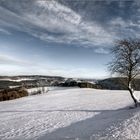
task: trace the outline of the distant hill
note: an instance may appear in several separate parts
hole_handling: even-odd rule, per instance
[[[12,87],[19,86],[23,86],[28,88],[32,87],[45,86],[50,86],[55,85],[64,81],[65,79],[65,78],[57,76],[50,76],[34,75],[26,75],[22,76],[0,76],[0,89],[6,89]]]
[[[100,80],[97,82],[97,86],[98,85],[103,89],[118,90],[124,90],[128,89],[124,86],[123,82],[127,79],[123,78],[117,77],[115,78],[110,78],[102,80]],[[136,79],[133,84],[133,88],[136,90],[140,90],[140,79]]]
[[[71,78],[67,78],[56,76],[51,76],[33,75],[25,75],[23,76],[0,76],[0,90],[3,89],[25,86],[23,87],[28,88],[44,86],[55,86],[68,87],[72,87],[76,86],[82,88],[91,88],[102,89],[119,90],[126,90],[126,88],[123,84],[123,80],[124,81],[127,79],[118,77],[114,78],[110,78],[101,80],[89,79],[81,79]],[[140,79],[136,79],[135,82],[135,87],[133,84],[133,88],[137,90],[140,90]]]

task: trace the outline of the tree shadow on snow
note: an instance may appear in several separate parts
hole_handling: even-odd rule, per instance
[[[40,140],[95,140],[95,139],[91,137],[95,134],[103,131],[110,126],[115,123],[120,123],[126,120],[127,119],[132,117],[134,112],[138,111],[138,109],[129,109],[130,108],[126,107],[124,108],[123,108],[115,110],[28,110],[14,110],[4,111],[0,111],[0,113],[21,113],[26,112],[33,113],[37,112],[38,113],[59,112],[92,112],[99,113],[91,118],[87,118],[89,119],[78,121],[80,122],[73,123],[70,125],[66,127],[56,129],[55,131],[48,133],[46,129],[46,133],[45,135],[37,139]]]
[[[54,110],[45,110],[47,109],[41,110],[10,110],[0,111],[0,113],[22,113],[27,112],[25,113],[32,112],[30,113],[34,112],[32,113],[37,112],[39,113],[40,112],[45,112],[43,113],[47,112],[45,113],[54,112],[88,112],[86,113],[91,112],[103,112],[101,113],[105,112],[109,112],[122,110],[126,110],[129,108],[120,108],[122,109],[112,110],[77,110],[79,109],[70,110],[72,109],[68,110],[63,109],[61,110],[62,109]]]
[[[95,112],[100,112],[100,113],[96,115],[91,118],[74,123],[69,126],[62,128],[60,128],[50,133],[45,134],[45,135],[38,139],[39,140],[95,140],[95,138],[96,137],[92,137],[95,133],[95,135],[100,132],[102,133],[106,129],[115,123],[120,123],[132,117],[134,112],[138,111],[138,109],[131,109],[131,110],[128,108],[120,108],[122,109],[114,110],[72,110],[74,111],[78,111]],[[98,139],[100,138],[96,139],[96,140],[100,140]],[[107,139],[103,139],[101,140],[105,140]],[[72,111],[71,109],[70,111]]]

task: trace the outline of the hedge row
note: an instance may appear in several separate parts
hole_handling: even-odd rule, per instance
[[[20,98],[26,96],[28,96],[28,92],[24,89],[7,89],[0,91],[0,101],[12,100],[13,99]]]

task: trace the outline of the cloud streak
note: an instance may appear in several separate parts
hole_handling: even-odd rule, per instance
[[[2,28],[0,28],[0,33],[7,34],[5,35],[10,35],[12,34],[8,31]]]
[[[4,31],[1,27],[6,27],[14,29],[18,31],[25,32],[35,37],[47,42],[52,43],[66,44],[85,47],[86,48],[94,48],[99,47],[104,49],[95,49],[95,53],[102,53],[107,52],[104,50],[113,44],[114,40],[118,39],[125,36],[125,37],[130,36],[135,36],[139,37],[140,25],[139,27],[140,19],[138,15],[134,16],[135,14],[134,12],[131,18],[135,19],[134,21],[130,19],[130,20],[124,18],[123,12],[126,7],[124,2],[116,2],[116,6],[122,13],[117,15],[114,11],[115,14],[109,13],[108,9],[113,8],[113,2],[106,1],[101,3],[95,1],[89,2],[88,7],[86,7],[86,1],[83,1],[83,5],[77,1],[75,1],[75,6],[70,0],[69,3],[62,1],[54,1],[56,0],[48,1],[32,0],[28,2],[25,0],[17,1],[19,0],[9,1],[4,0],[0,4],[0,12],[2,13],[0,16],[0,23],[1,31]],[[136,7],[135,0],[134,3],[127,5],[132,8]],[[140,8],[137,7],[137,13],[140,13]],[[77,6],[84,6],[85,9],[83,9]],[[99,10],[96,12],[94,11]],[[78,10],[73,10],[76,9]]]
[[[22,30],[20,31],[26,32],[40,39],[45,41],[52,42],[70,44],[79,44],[83,46],[84,47],[91,47],[95,45],[103,45],[103,44],[112,42],[112,36],[103,28],[95,22],[89,22],[82,20],[82,16],[78,14],[69,8],[58,3],[59,2],[53,1],[32,1],[32,5],[27,5],[23,2],[20,4],[15,5],[11,3],[6,1],[1,8],[1,11],[4,11],[4,15],[1,15],[2,22],[0,24],[5,23],[6,26],[11,27],[17,30]],[[5,5],[7,6],[5,9]],[[10,9],[14,9],[13,11]],[[24,5],[25,7],[22,6]]]
[[[30,66],[32,63],[24,61],[14,57],[5,55],[0,55],[0,64],[6,65],[10,65],[23,66]]]

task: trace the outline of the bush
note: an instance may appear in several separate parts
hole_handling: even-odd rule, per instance
[[[24,89],[23,88],[21,89],[7,89],[0,91],[0,101],[3,101],[10,100],[22,97],[27,96],[28,96],[28,92]]]
[[[98,85],[86,82],[79,82],[78,85],[80,88],[90,88],[101,89],[100,85]]]

